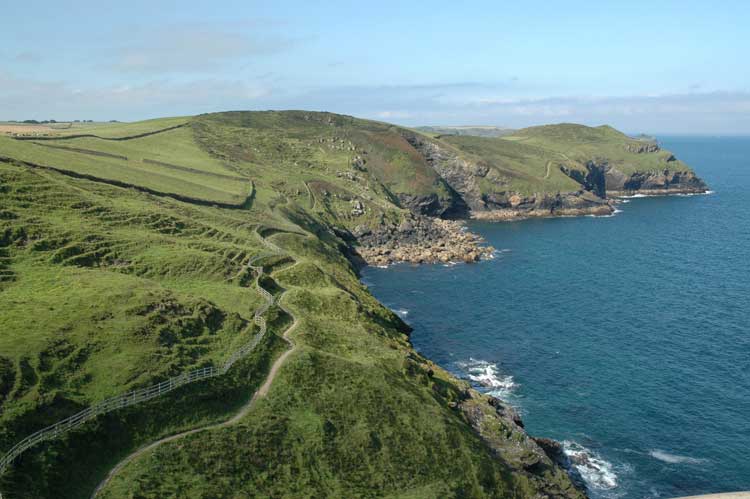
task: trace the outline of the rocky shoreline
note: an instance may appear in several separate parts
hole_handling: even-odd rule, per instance
[[[607,194],[615,198],[626,198],[636,196],[653,196],[688,195],[693,195],[708,194],[711,192],[708,188],[700,187],[702,188],[656,189],[647,189],[627,190],[611,191]]]
[[[485,258],[490,258],[494,251],[492,247],[486,244],[482,237],[467,230],[465,224],[459,221],[447,220],[412,214],[405,217],[400,224],[382,223],[378,228],[357,227],[353,233],[359,245],[354,249],[367,265],[383,266],[403,262],[419,264],[424,263],[476,262]]]
[[[385,266],[397,263],[427,264],[436,263],[471,263],[492,257],[495,250],[479,235],[468,231],[464,220],[449,220],[411,213],[399,224],[383,222],[376,229],[360,225],[352,233],[356,241],[355,252],[365,265]],[[711,192],[704,186],[694,188],[648,189],[616,191],[608,192],[609,197],[596,203],[581,203],[577,206],[566,203],[557,203],[551,206],[538,202],[512,207],[469,212],[471,220],[507,222],[538,218],[594,216],[610,216],[615,213],[618,199],[636,196],[695,195]]]
[[[602,205],[579,208],[561,208],[553,210],[536,209],[528,210],[506,209],[497,209],[480,212],[472,213],[471,218],[476,220],[495,221],[516,221],[531,218],[573,217],[592,215],[595,216],[609,216],[615,212],[614,203],[610,202]]]

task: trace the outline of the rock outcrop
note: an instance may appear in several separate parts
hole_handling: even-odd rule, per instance
[[[639,154],[648,153],[652,153],[660,151],[660,146],[654,141],[643,141],[636,143],[628,143],[624,148],[629,152]]]
[[[548,439],[535,439],[527,434],[518,413],[508,404],[498,399],[481,394],[472,389],[465,391],[465,397],[458,406],[471,426],[485,443],[496,455],[504,460],[513,471],[529,478],[547,497],[584,499],[586,495],[583,482],[568,475],[570,467],[563,454],[559,443]]]
[[[631,173],[635,168],[613,165],[607,158],[594,158],[584,162],[580,158],[574,161],[559,153],[566,160],[555,165],[550,160],[547,164],[547,179],[551,168],[557,168],[580,185],[579,189],[568,192],[518,192],[502,169],[474,154],[464,152],[450,144],[401,128],[400,135],[439,176],[448,188],[450,196],[397,194],[398,203],[412,213],[401,225],[384,223],[377,227],[360,226],[354,233],[359,245],[356,250],[368,264],[385,265],[396,262],[426,263],[460,261],[476,261],[491,254],[491,249],[482,245],[481,237],[466,232],[465,227],[441,219],[471,219],[503,221],[540,217],[579,216],[585,215],[606,216],[615,212],[613,197],[637,194],[653,195],[707,192],[706,184],[673,156],[661,150],[656,141],[644,140],[627,142],[622,146],[630,153],[639,155],[658,154],[658,160],[642,163],[664,165],[663,169]]]
[[[466,218],[469,211],[468,207],[460,195],[451,190],[451,197],[446,199],[441,198],[435,193],[419,196],[400,193],[397,196],[399,203],[402,207],[409,209],[413,213],[429,216],[453,219]]]
[[[600,198],[590,191],[583,190],[571,193],[560,193],[552,194],[548,193],[523,196],[516,193],[496,193],[485,196],[486,210],[472,212],[471,216],[476,219],[505,221],[537,217],[572,216],[592,215],[605,216],[613,213],[615,207],[608,201]]]
[[[468,160],[462,157],[456,152],[445,146],[441,146],[417,134],[404,132],[404,138],[423,156],[425,160],[462,199],[467,208],[473,211],[484,209],[484,203],[479,181],[490,176],[489,180],[502,181],[498,178],[494,178],[494,171],[488,165]]]

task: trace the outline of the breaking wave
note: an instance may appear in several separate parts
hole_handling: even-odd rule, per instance
[[[681,196],[693,196],[710,195],[715,193],[715,191],[711,190],[707,190],[707,191],[700,193],[679,193],[676,195]]]
[[[512,376],[508,375],[501,375],[496,364],[478,359],[471,358],[467,361],[456,363],[465,374],[465,378],[468,378],[476,386],[482,389],[487,393],[502,399],[508,397],[517,386]]]
[[[662,450],[655,449],[650,451],[649,450],[649,455],[654,458],[661,461],[671,464],[680,464],[684,463],[689,464],[698,464],[703,463],[707,460],[699,458],[695,458],[687,456],[672,454]]]
[[[393,311],[397,314],[397,315],[403,319],[404,317],[405,319],[407,315],[408,317],[409,311],[406,309],[397,309]]]
[[[604,490],[610,490],[618,487],[618,477],[612,464],[593,451],[573,441],[564,440],[562,443],[564,452],[570,461],[573,468],[578,472],[585,482],[587,486],[593,489]]]
[[[623,212],[623,211],[616,208],[615,208],[613,212],[611,214],[605,215],[598,215],[592,214],[586,215],[587,217],[598,218],[608,218],[616,216],[618,214]]]

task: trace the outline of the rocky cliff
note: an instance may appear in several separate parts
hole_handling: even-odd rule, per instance
[[[606,183],[606,191],[609,196],[618,196],[638,194],[652,195],[704,193],[708,191],[708,185],[691,171],[670,170],[668,167],[662,170],[646,171],[639,171],[629,174],[624,174],[615,168],[604,168]]]
[[[604,189],[598,173],[593,168],[590,174],[591,180],[585,175],[580,176],[580,188],[569,192],[546,192],[524,193],[513,189],[509,184],[507,176],[486,161],[470,157],[445,144],[414,133],[407,133],[403,136],[413,147],[423,155],[426,161],[446,182],[459,195],[465,206],[468,216],[479,219],[506,220],[528,217],[571,216],[588,214],[605,215],[613,212],[612,206],[604,198]]]
[[[707,192],[708,187],[693,171],[668,151],[663,151],[656,141],[631,139],[609,127],[592,128],[575,125],[542,127],[545,134],[575,131],[584,136],[544,137],[543,141],[532,135],[533,145],[527,143],[522,130],[520,140],[495,138],[473,138],[473,142],[447,141],[408,131],[401,132],[407,142],[423,156],[426,162],[448,185],[462,203],[453,213],[465,213],[467,218],[506,220],[531,217],[594,215],[608,215],[614,211],[612,199],[620,196],[637,194],[654,195]],[[553,177],[559,171],[575,183],[564,184]],[[546,174],[533,173],[534,164],[542,165],[546,161]],[[434,214],[422,209],[423,214]]]

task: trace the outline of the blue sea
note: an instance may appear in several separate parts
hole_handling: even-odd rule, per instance
[[[509,401],[519,409],[530,433],[563,441],[568,454],[575,458],[593,497],[656,498],[750,489],[750,183],[750,138],[661,137],[662,145],[694,168],[714,192],[706,195],[625,199],[615,216],[532,220],[509,223],[470,223],[497,250],[495,259],[476,264],[410,266],[364,269],[363,279],[377,298],[397,312],[415,329],[410,338],[418,351],[485,391]]]

